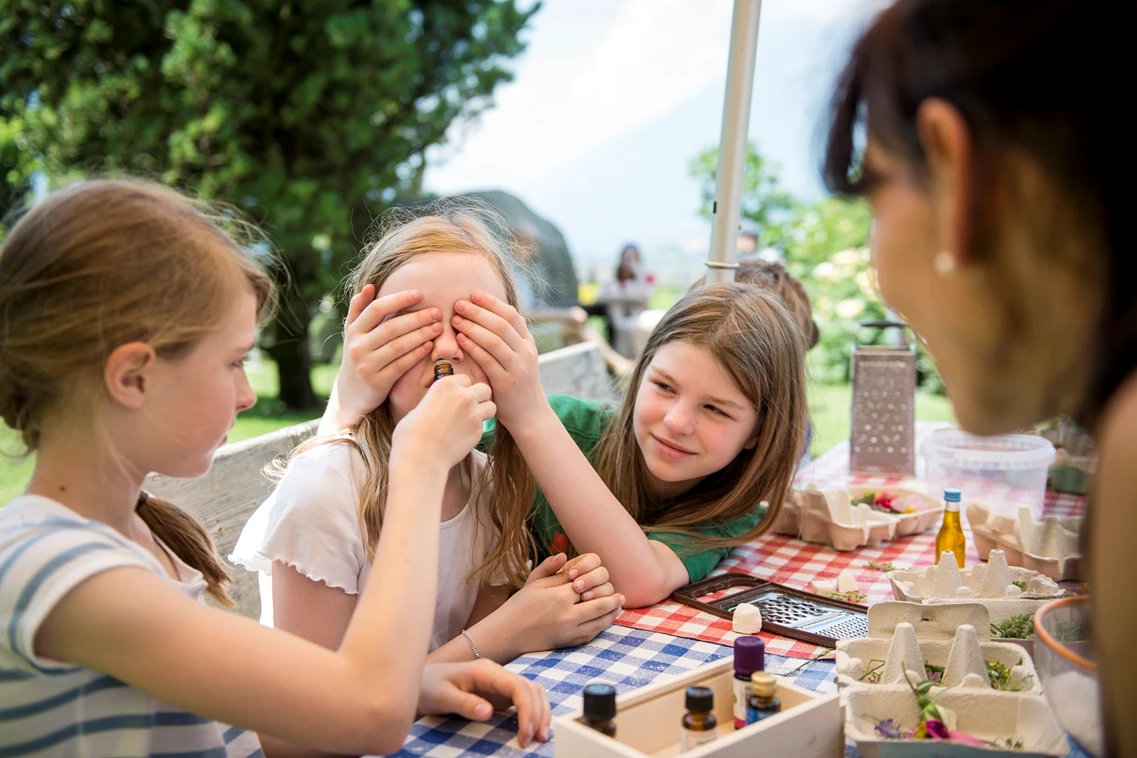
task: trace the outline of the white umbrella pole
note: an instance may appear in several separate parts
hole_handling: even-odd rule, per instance
[[[761,0],[734,0],[730,44],[712,219],[712,232],[706,280],[709,284],[734,281],[735,256],[740,220],[741,192],[747,152],[748,126],[753,86]]]

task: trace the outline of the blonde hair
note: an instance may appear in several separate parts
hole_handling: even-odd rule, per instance
[[[488,209],[467,200],[432,204],[417,216],[404,208],[391,213],[387,231],[371,246],[353,273],[351,283],[353,296],[369,283],[378,290],[397,269],[421,255],[445,252],[466,252],[484,257],[503,283],[508,304],[518,307],[518,290],[511,271],[511,237],[501,218]],[[536,485],[513,438],[498,424],[488,454],[488,465],[474,485],[474,492],[484,492],[492,486],[491,522],[501,536],[486,560],[471,573],[484,585],[497,574],[516,586],[523,585],[529,558],[535,553],[526,520]],[[358,516],[369,560],[374,560],[375,547],[381,531],[388,488],[388,474],[394,425],[389,402],[385,402],[362,419],[354,432],[312,439],[294,449],[291,458],[322,444],[350,443],[362,456],[367,471],[359,489]]]
[[[819,329],[813,318],[811,301],[803,283],[795,277],[779,262],[748,259],[738,262],[734,281],[766,288],[778,294],[798,325],[805,339],[805,350],[812,349],[819,341]],[[705,285],[705,275],[695,282],[690,289],[694,289]]]
[[[596,469],[611,491],[646,532],[669,532],[687,535],[691,540],[682,552],[687,553],[748,542],[770,529],[787,494],[804,439],[807,420],[804,367],[804,343],[798,326],[778,296],[768,290],[748,284],[730,283],[699,287],[686,294],[666,314],[653,331],[632,372],[629,395],[599,442]],[[680,339],[711,353],[756,410],[756,445],[752,450],[743,449],[729,465],[707,477],[691,491],[669,502],[655,502],[648,494],[646,465],[637,443],[633,423],[634,407],[647,368],[660,347]],[[698,532],[709,525],[728,524],[750,515],[761,500],[770,504],[766,517],[750,531],[732,538],[714,538]]]
[[[205,205],[159,185],[135,180],[84,181],[51,195],[20,219],[7,235],[0,256],[0,418],[19,433],[29,452],[37,449],[45,416],[89,393],[93,399],[107,360],[115,349],[130,342],[146,342],[164,359],[186,355],[223,320],[241,287],[252,289],[260,315],[272,297],[272,281],[221,227],[233,221],[211,213]],[[212,597],[228,603],[225,584],[230,580],[207,533],[192,517],[171,504],[142,493],[136,509],[151,530],[187,564],[203,572]]]

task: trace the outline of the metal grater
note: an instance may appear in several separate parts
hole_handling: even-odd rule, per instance
[[[764,631],[828,647],[834,647],[837,639],[863,638],[868,636],[867,608],[852,603],[818,596],[779,584],[739,574],[728,574],[707,579],[679,589],[672,595],[672,599],[723,618],[732,619],[734,609],[741,603],[751,603],[761,610]],[[698,599],[736,586],[750,588],[717,599],[705,602]]]

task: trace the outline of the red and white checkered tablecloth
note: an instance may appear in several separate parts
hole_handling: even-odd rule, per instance
[[[806,590],[814,579],[835,579],[842,570],[851,569],[857,580],[859,591],[867,595],[865,605],[892,599],[891,585],[883,573],[866,567],[870,561],[880,564],[892,563],[897,569],[933,565],[935,561],[935,529],[881,545],[840,552],[822,544],[808,543],[788,536],[768,534],[753,542],[735,548],[713,573],[741,573]],[[619,625],[723,644],[732,644],[736,636],[728,621],[677,603],[666,601],[644,609],[627,610],[615,621]],[[822,489],[848,486],[887,487],[911,486],[920,480],[850,474],[848,467],[849,450],[847,441],[836,446],[798,473],[797,486],[806,486],[812,482]],[[826,648],[762,632],[767,652],[797,658],[815,658],[825,653]],[[1061,517],[1082,514],[1085,508],[1085,497],[1047,492],[1044,513]],[[980,561],[965,523],[968,534],[968,565]],[[917,438],[921,438],[939,425],[917,424]]]

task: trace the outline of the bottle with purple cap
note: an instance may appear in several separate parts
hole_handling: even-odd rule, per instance
[[[758,636],[739,636],[734,643],[734,659],[733,663],[734,673],[732,683],[732,706],[734,726],[737,729],[746,726],[746,709],[751,687],[751,678],[754,672],[764,671],[765,658],[764,641]]]

